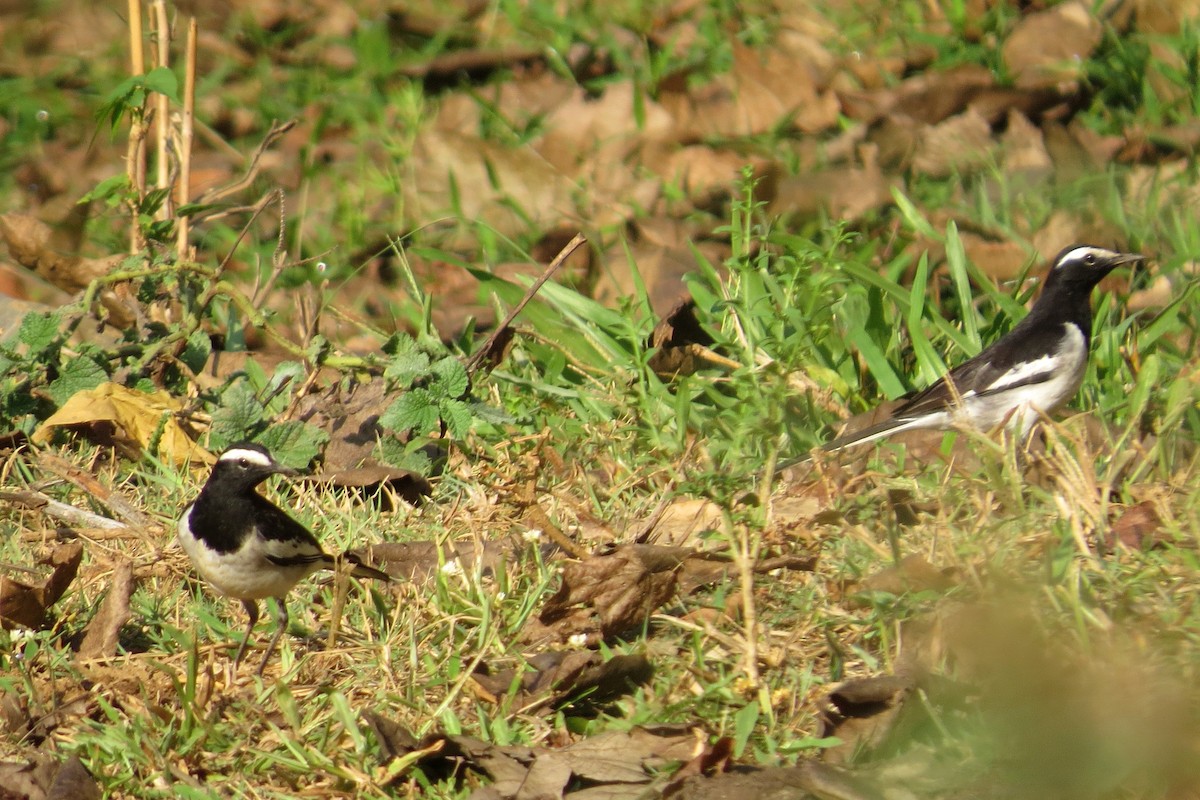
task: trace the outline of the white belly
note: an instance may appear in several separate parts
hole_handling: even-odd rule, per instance
[[[282,566],[267,559],[268,552],[278,558],[310,552],[312,547],[278,542],[265,542],[256,536],[249,537],[239,550],[223,554],[210,550],[188,532],[181,520],[178,530],[178,540],[199,574],[220,593],[239,599],[262,599],[283,596],[300,580],[323,567],[320,563]]]
[[[1050,414],[1069,401],[1078,391],[1081,385],[1084,371],[1082,367],[1087,358],[1087,346],[1082,334],[1075,325],[1066,325],[1066,335],[1061,346],[1052,359],[1048,357],[1028,362],[1022,370],[1010,376],[1007,381],[999,381],[987,389],[1000,389],[1007,383],[1017,383],[1023,374],[1035,374],[1045,370],[1052,360],[1059,363],[1060,367],[1048,381],[1019,387],[995,395],[979,396],[964,396],[965,413],[955,413],[956,421],[985,431],[993,429],[1003,423],[1008,430],[1020,436],[1027,432],[1042,414]]]

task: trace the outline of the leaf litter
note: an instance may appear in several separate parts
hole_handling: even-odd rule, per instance
[[[451,25],[473,48],[404,68],[447,93],[443,114],[466,95],[457,82],[518,65],[499,102],[511,117],[549,115],[545,132],[519,145],[497,145],[443,119],[444,128],[419,131],[401,199],[371,197],[373,219],[401,218],[413,230],[454,209],[510,235],[569,222],[652,228],[634,217],[640,208],[667,207],[660,184],[641,177],[645,170],[681,181],[686,199],[701,208],[722,203],[736,159],[710,141],[788,130],[799,138],[829,134],[845,120],[858,126],[829,148],[837,158],[800,178],[784,177],[768,196],[773,213],[861,221],[891,202],[891,190],[913,174],[933,176],[984,170],[997,158],[1007,172],[1022,174],[1031,191],[1071,172],[1146,155],[1148,135],[1130,136],[1125,150],[1059,123],[1063,105],[1077,97],[1081,78],[1075,67],[1099,42],[1099,24],[1084,4],[1066,3],[1022,15],[1001,51],[1014,85],[1002,85],[988,69],[925,70],[929,57],[918,48],[899,56],[874,53],[847,66],[831,55],[820,37],[800,35],[764,54],[733,41],[731,72],[709,79],[684,72],[666,76],[635,126],[630,83],[616,80],[592,95],[548,76],[541,48],[482,46],[480,7],[444,17],[402,14],[396,25],[428,33]],[[787,792],[839,798],[945,796],[944,787],[895,779],[899,775],[927,777],[945,769],[910,739],[896,720],[924,695],[958,709],[961,695],[928,678],[883,675],[844,682],[827,699],[843,719],[824,732],[846,739],[841,748],[889,752],[879,763],[843,768],[808,760],[793,768],[732,770],[729,743],[695,727],[600,734],[556,747],[501,747],[463,736],[426,737],[425,745],[396,745],[383,717],[364,713],[386,754],[383,770],[412,753],[423,767],[456,773],[467,764],[493,779],[478,796],[616,797],[641,795],[666,763],[695,765],[669,796],[708,798]],[[680,545],[715,522],[702,520],[665,545],[623,545],[564,564],[559,589],[544,601],[523,635],[541,641],[610,642],[641,629],[682,593],[728,579],[728,560]],[[976,685],[1002,683],[1006,667],[1029,681],[1005,687],[1019,713],[1006,721],[1026,733],[1031,719],[1097,720],[1108,713],[1087,693],[1100,687],[1121,699],[1123,690],[1157,714],[1174,747],[1195,740],[1153,690],[1155,673],[1121,657],[1115,682],[1050,641],[989,625],[996,642],[963,644],[935,631],[931,651],[952,649]],[[597,659],[596,652],[534,650],[524,666],[472,673],[480,696],[524,708],[557,708],[579,692],[613,682],[613,696],[629,690],[653,663]],[[410,503],[430,488],[406,471],[367,462],[389,397],[369,390],[341,408],[327,394],[300,415],[330,436],[323,453],[329,483],[372,491],[384,484]],[[650,275],[662,351],[705,345],[674,303],[692,261],[693,228],[681,226],[663,239],[633,250],[633,264]],[[5,215],[3,232],[12,258],[65,290],[79,290],[116,262],[78,255],[78,242],[52,242],[45,221]],[[128,415],[104,410],[95,386],[67,395],[58,423],[134,453],[163,443],[153,403],[138,397]],[[428,541],[377,545],[375,556],[405,576],[432,575],[445,564],[445,551],[486,575],[515,562],[511,548]],[[2,580],[0,611],[39,626],[74,578],[81,561],[78,543],[54,549],[53,574],[42,582]],[[858,583],[864,591],[896,596],[954,591],[960,574],[915,555]],[[96,796],[78,759],[47,762],[35,756],[27,764],[0,766],[30,796]],[[134,569],[123,561],[84,637],[79,658],[110,658],[128,611]],[[832,492],[819,481],[792,488],[803,498],[774,524],[777,539],[800,534],[821,542],[820,520],[839,516]],[[1044,255],[1071,239],[1116,239],[1084,213],[1055,214],[1037,228],[1021,219],[1015,225]],[[969,254],[988,276],[1006,280],[1020,273],[1029,252],[989,230],[964,237]],[[1164,523],[1155,508],[1142,503],[1118,516],[1108,543],[1136,550],[1155,545]],[[282,3],[259,5],[254,12],[272,28],[354,26],[353,12],[328,16]],[[597,245],[617,296],[630,286],[628,250],[611,240]],[[446,307],[477,302],[477,285],[447,281],[433,288]],[[658,35],[680,47],[696,31],[677,8]],[[82,171],[45,181],[45,196],[80,196]],[[293,186],[296,158],[270,158],[261,165],[273,181]],[[606,72],[612,61],[599,51],[569,57],[568,65]],[[104,296],[111,322],[129,325],[129,298]],[[922,524],[906,500],[888,494],[902,527]],[[1163,730],[1131,713],[1146,741],[1160,743]],[[467,328],[466,314],[441,320],[447,339]],[[184,464],[194,451],[168,439],[165,454]],[[1181,150],[1195,145],[1186,130],[1163,130]],[[445,246],[468,248],[475,243],[460,232],[446,235]],[[682,375],[695,364],[667,359],[662,371]],[[1013,657],[1030,651],[1063,655],[1061,662]],[[313,203],[315,224],[327,223],[333,209]],[[346,140],[326,142],[331,154],[353,150]],[[789,174],[776,163],[759,163],[762,173]],[[1188,197],[1173,186],[1163,193],[1166,203]],[[64,713],[96,713],[71,700]],[[227,43],[243,59],[254,45]],[[785,557],[758,566],[801,566]],[[1112,704],[1122,713],[1139,708],[1129,700]],[[723,261],[725,245],[716,244],[712,263]],[[871,721],[853,733],[846,720]],[[1063,674],[1083,678],[1064,688]],[[580,182],[597,189],[581,198]],[[357,53],[326,55],[355,61]]]

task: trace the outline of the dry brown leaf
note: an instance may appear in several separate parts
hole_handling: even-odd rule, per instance
[[[0,624],[7,630],[17,625],[37,630],[42,626],[48,609],[63,595],[77,574],[82,557],[83,547],[81,542],[74,541],[56,547],[44,562],[53,567],[52,573],[39,585],[28,584],[0,575]]]
[[[682,497],[674,500],[664,509],[652,531],[655,543],[671,546],[699,546],[698,534],[719,528],[722,522],[722,513],[720,507],[709,499]]]
[[[214,457],[193,441],[175,419],[184,404],[164,391],[148,393],[130,389],[117,383],[107,382],[95,388],[76,393],[56,412],[34,431],[30,439],[38,444],[48,442],[56,428],[74,428],[90,439],[117,447],[136,458],[157,438],[159,456],[180,466],[190,463],[212,464]]]
[[[578,222],[574,202],[575,184],[529,146],[509,147],[463,133],[427,130],[417,135],[410,157],[405,161],[402,188],[405,219],[409,227],[429,225],[446,216],[483,222],[505,236],[518,236],[531,228],[542,229],[553,228],[567,221]],[[475,230],[471,228],[458,235],[462,243],[468,245],[474,242]],[[455,237],[450,237],[447,247],[455,247]]]
[[[697,367],[694,345],[705,346],[712,344],[712,338],[703,330],[695,316],[695,304],[692,298],[684,298],[657,323],[651,334],[649,344],[655,351],[647,362],[650,368],[664,376],[688,375],[694,372]],[[677,545],[681,542],[672,539],[669,543]],[[662,520],[657,529],[662,530]]]
[[[644,797],[650,782],[668,765],[692,758],[704,741],[705,733],[693,725],[638,726],[626,732],[611,732],[583,739],[563,747],[492,745],[470,736],[434,734],[414,744],[411,735],[385,718],[370,712],[364,715],[382,741],[399,742],[394,755],[385,749],[394,758],[421,756],[411,760],[429,775],[460,775],[464,766],[487,775],[493,783],[473,793],[472,798],[497,798],[508,800],[563,797],[594,800]],[[564,795],[568,782],[588,784]]]
[[[803,219],[815,217],[823,212],[836,219],[851,221],[859,219],[871,211],[892,203],[890,191],[895,181],[883,174],[877,159],[877,150],[874,145],[865,145],[860,148],[861,167],[837,167],[784,178],[778,181],[775,196],[769,204],[769,214],[774,215],[795,215]]]
[[[672,141],[675,135],[670,115],[657,103],[636,91],[632,81],[610,84],[600,96],[590,96],[580,87],[575,87],[570,96],[552,108],[544,121],[545,133],[533,142],[537,151],[564,174],[581,177],[579,171],[584,162],[595,161],[601,169],[610,169],[613,164],[624,162],[632,153],[648,144]]]
[[[907,117],[928,125],[934,125],[963,112],[985,91],[995,86],[996,78],[988,68],[977,65],[963,65],[943,72],[925,71],[903,81],[899,87],[867,92],[847,92],[842,95],[844,113],[851,118],[870,123],[890,114]]]
[[[1132,550],[1145,550],[1164,543],[1159,535],[1162,529],[1162,522],[1152,501],[1144,501],[1125,509],[1112,524],[1105,537],[1105,544],[1110,550],[1118,543]]]
[[[96,614],[86,628],[77,656],[81,660],[113,657],[116,653],[120,629],[131,618],[130,601],[134,587],[132,561],[124,560],[116,566],[104,600]]]
[[[729,250],[726,244],[707,241],[696,243],[694,247],[685,241],[680,241],[670,246],[647,241],[637,241],[631,247],[613,246],[601,255],[602,263],[599,278],[594,289],[594,295],[601,303],[614,304],[621,297],[636,296],[637,290],[632,269],[636,269],[645,285],[652,308],[660,317],[668,313],[688,294],[682,278],[696,269],[696,252],[697,248],[712,264],[721,264]]]
[[[679,784],[670,784],[676,790],[668,795],[672,800],[744,800],[748,798],[761,798],[773,800],[808,800],[813,797],[822,800],[882,800],[886,795],[872,781],[858,777],[850,770],[812,760],[806,760],[793,767],[744,768],[711,776],[691,776]],[[912,797],[901,793],[898,797]]]
[[[1054,167],[1041,131],[1031,123],[1025,115],[1014,109],[1009,111],[1005,131],[1000,140],[1001,156],[1005,175],[1012,183],[1012,190],[1019,191],[1044,184],[1053,176]]]
[[[1081,208],[1076,210],[1055,210],[1041,228],[1030,237],[1038,256],[1033,274],[1043,277],[1046,262],[1053,258],[1063,247],[1076,242],[1101,242],[1110,248],[1123,249],[1127,246],[1126,235],[1112,223],[1105,219],[1094,209]]]
[[[936,568],[921,556],[913,554],[904,558],[895,566],[886,568],[865,578],[855,587],[849,588],[848,593],[884,593],[894,595],[929,591],[944,592],[957,584],[952,570]],[[863,606],[870,605],[867,600],[856,602],[852,601],[851,605]]]
[[[609,552],[564,565],[561,585],[558,591],[544,603],[541,612],[526,624],[519,638],[526,642],[564,641],[582,636],[588,644],[597,643],[640,626],[663,604],[676,594],[679,569],[691,550],[647,545],[623,545]]]
[[[856,752],[878,746],[892,730],[901,707],[915,685],[912,677],[901,675],[884,675],[873,677],[854,679],[842,683],[829,693],[821,713],[821,737],[837,736],[843,743],[825,752],[826,760],[837,762],[846,760]]]
[[[680,189],[695,205],[706,206],[716,199],[729,196],[743,168],[749,165],[760,171],[765,167],[761,159],[756,159],[735,151],[719,149],[705,145],[691,145],[669,151],[664,158],[649,158],[644,165],[660,176],[665,182]]]
[[[0,762],[0,796],[20,800],[99,800],[103,795],[101,789],[77,755],[73,755],[60,763],[52,754],[37,751],[28,762]]]
[[[1034,12],[1021,18],[1001,46],[1001,55],[1008,73],[1012,76],[1017,87],[1026,88],[1074,83],[1080,77],[1084,62],[1101,42],[1102,24],[1093,14],[1089,5],[1078,0],[1069,0],[1042,11]]]
[[[428,577],[449,562],[456,561],[459,568],[468,573],[492,574],[512,556],[511,547],[503,541],[459,541],[448,544],[430,540],[425,541],[391,542],[375,544],[353,551],[368,563],[376,565],[394,577],[411,580]]]
[[[589,650],[544,652],[529,658],[523,667],[490,672],[484,664],[472,676],[476,693],[488,702],[498,703],[507,698],[513,707],[527,713],[540,708],[559,708],[579,698],[589,705],[608,703],[631,692],[634,687],[648,683],[655,670],[645,655],[617,655],[606,660],[597,652]]]
[[[993,159],[992,152],[995,145],[988,121],[972,107],[963,113],[926,128],[920,133],[912,165],[915,171],[934,177],[947,177],[951,175],[976,171],[988,165]]]
[[[1025,247],[1017,242],[1009,240],[997,242],[989,241],[978,235],[967,231],[961,231],[960,237],[967,259],[983,273],[998,283],[1013,280],[1021,274],[1029,260],[1029,254]]]
[[[768,133],[785,122],[804,133],[814,133],[830,129],[836,124],[840,110],[837,98],[833,92],[819,90],[817,76],[809,72],[803,64],[793,60],[796,56],[777,50],[767,50],[765,54],[740,44],[733,46],[734,62],[730,71],[717,77],[703,87],[690,88],[685,75],[671,77],[660,86],[660,102],[675,120],[675,127],[684,142],[692,142],[711,137],[733,138]]]

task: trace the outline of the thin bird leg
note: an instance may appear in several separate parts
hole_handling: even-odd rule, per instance
[[[277,646],[279,641],[288,627],[289,623],[289,617],[286,602],[283,598],[275,598],[275,603],[278,609],[278,624],[277,629],[270,641],[258,670],[257,674],[261,677],[270,658]]]
[[[254,629],[259,617],[258,607],[256,602],[245,598],[242,603],[248,615],[249,620],[244,638],[235,656],[233,663],[233,669],[235,673],[240,662],[246,650]]]

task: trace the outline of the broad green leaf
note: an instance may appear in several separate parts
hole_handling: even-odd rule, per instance
[[[470,405],[458,399],[442,399],[438,405],[439,412],[441,420],[445,423],[450,434],[457,438],[465,437],[470,431],[473,419]]]
[[[294,469],[304,469],[320,454],[329,437],[327,432],[312,425],[296,420],[290,420],[273,425],[254,438],[256,442],[266,447],[279,462]]]
[[[211,340],[208,334],[197,329],[188,339],[178,358],[193,374],[198,374],[205,368],[212,351]]]
[[[757,724],[760,714],[759,703],[752,701],[734,714],[734,753],[735,757],[741,756],[744,751],[749,739]]]
[[[503,409],[481,401],[476,401],[469,404],[472,416],[484,422],[500,425],[505,424],[513,424],[517,419]]]
[[[438,392],[443,398],[457,399],[462,397],[467,393],[469,386],[469,377],[465,367],[457,358],[447,356],[432,365],[431,370],[437,378],[437,386]]]
[[[37,355],[47,350],[58,338],[62,324],[62,314],[58,311],[27,314],[22,320],[18,333],[18,338],[27,348],[30,355]]]
[[[92,189],[81,197],[77,202],[82,204],[97,200],[103,200],[107,201],[114,198],[121,199],[128,194],[130,185],[128,175],[123,172],[103,180]]]
[[[392,356],[385,368],[384,375],[386,379],[403,388],[409,388],[418,380],[428,375],[430,366],[430,359],[428,354],[415,349],[399,352]]]
[[[88,356],[80,355],[70,360],[63,366],[57,378],[48,385],[47,390],[52,400],[57,406],[61,406],[72,396],[78,392],[95,388],[108,379],[108,374],[104,367]]]
[[[266,402],[265,407],[268,415],[282,413],[290,405],[294,392],[303,384],[306,373],[305,365],[297,361],[286,361],[278,364],[260,395]]]
[[[263,420],[264,408],[247,380],[238,380],[222,393],[219,407],[213,414],[210,436],[217,438],[222,446],[244,439],[253,437]]]
[[[418,434],[424,434],[438,427],[440,417],[437,402],[425,388],[415,388],[398,397],[379,418],[379,424],[386,429],[397,432],[412,431]]]
[[[142,77],[142,84],[146,89],[164,95],[174,101],[179,103],[178,90],[178,79],[172,70],[162,65],[151,70]]]

